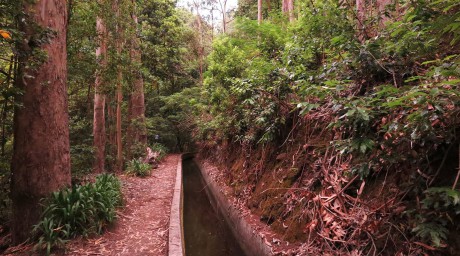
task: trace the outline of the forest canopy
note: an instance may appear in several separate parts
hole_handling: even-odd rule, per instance
[[[42,221],[40,201],[53,193],[83,184],[92,175],[146,168],[141,162],[148,148],[162,152],[195,152],[219,166],[226,182],[245,207],[288,242],[300,244],[295,250],[299,255],[316,253],[393,255],[454,254],[458,250],[460,193],[458,186],[460,171],[460,5],[457,0],[258,0],[240,0],[236,9],[226,9],[227,0],[191,1],[188,8],[177,7],[173,0],[120,0],[16,1],[0,0],[0,228],[0,232],[13,232],[11,243],[17,244],[26,239],[32,226]],[[14,213],[30,207],[30,217],[24,224]],[[99,176],[99,182],[105,179],[117,189],[119,185],[113,176]],[[110,201],[115,208],[120,202]],[[51,177],[49,183],[41,177]],[[52,239],[46,243],[56,245]]]

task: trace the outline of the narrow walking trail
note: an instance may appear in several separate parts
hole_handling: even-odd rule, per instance
[[[101,236],[88,239],[82,238],[69,242],[66,247],[66,251],[64,255],[111,255],[115,256],[122,255],[153,255],[158,256],[167,255],[167,249],[169,218],[177,165],[181,155],[168,155],[162,162],[157,169],[153,170],[152,176],[144,178],[132,177],[121,175],[120,178],[123,183],[124,207],[119,213],[119,218],[113,227],[111,227]]]

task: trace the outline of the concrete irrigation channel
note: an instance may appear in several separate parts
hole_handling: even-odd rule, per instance
[[[260,236],[245,220],[241,214],[229,201],[220,189],[218,184],[210,176],[208,171],[195,159],[193,154],[183,154],[181,160],[178,164],[174,196],[171,211],[169,234],[169,256],[258,256],[271,255],[271,251]]]

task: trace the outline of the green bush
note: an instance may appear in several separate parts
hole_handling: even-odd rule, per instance
[[[421,209],[418,210],[415,215],[415,227],[411,230],[418,237],[436,247],[442,247],[448,241],[449,230],[458,230],[458,225],[455,221],[456,216],[460,215],[460,192],[456,190],[446,187],[433,187],[428,189],[424,192],[425,197],[421,202]]]
[[[48,255],[51,249],[55,246],[63,245],[67,240],[78,235],[82,235],[86,236],[93,233],[101,233],[104,227],[115,220],[116,216],[116,207],[121,206],[122,202],[121,185],[120,181],[113,174],[102,174],[96,178],[96,182],[83,185],[79,185],[56,192],[46,201],[46,207],[42,215],[41,221],[35,226],[34,230],[39,236],[37,247],[46,250]]]
[[[163,145],[159,143],[155,143],[150,146],[150,147],[153,152],[158,152],[159,154],[158,158],[155,160],[160,161],[161,161],[168,152],[168,148]]]
[[[136,159],[132,159],[128,164],[127,171],[125,172],[129,175],[137,176],[141,177],[145,177],[150,175],[151,173],[152,167],[150,164],[142,162],[143,161]]]

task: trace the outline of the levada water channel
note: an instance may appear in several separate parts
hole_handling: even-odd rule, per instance
[[[214,199],[210,194],[204,181],[199,168],[193,160],[185,160],[183,163],[183,187],[184,191],[183,216],[183,221],[185,248],[185,256],[246,256],[238,243],[234,235],[225,220],[220,210],[213,206]]]

